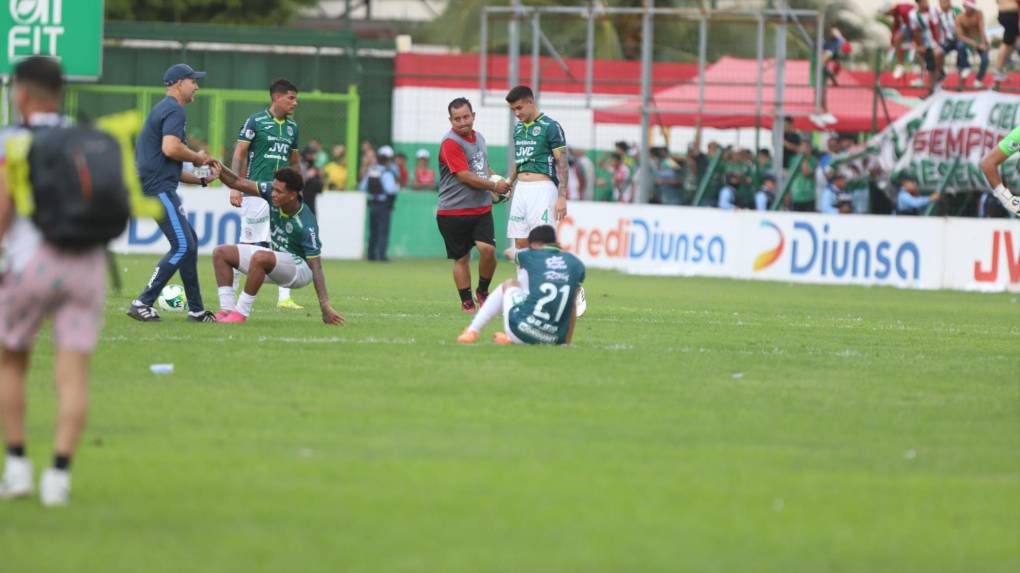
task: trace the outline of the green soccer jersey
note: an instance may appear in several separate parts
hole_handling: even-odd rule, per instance
[[[237,141],[249,142],[247,173],[243,176],[254,181],[271,181],[276,171],[289,165],[291,151],[298,148],[298,124],[291,119],[277,120],[268,109],[249,116],[241,128]]]
[[[321,253],[321,246],[316,218],[303,202],[297,213],[288,216],[272,203],[272,181],[257,182],[260,196],[269,203],[270,211],[271,240],[274,251],[290,253],[302,259],[318,257]]]
[[[1013,129],[999,144],[999,149],[1005,154],[1007,158],[1019,152],[1020,152],[1020,126]]]
[[[518,122],[514,130],[515,161],[517,173],[531,172],[546,175],[558,185],[559,181],[556,171],[553,151],[565,148],[567,146],[563,130],[559,123],[541,113],[533,123]]]
[[[574,314],[574,297],[585,278],[585,266],[578,258],[553,246],[547,246],[541,249],[518,251],[515,262],[528,272],[528,294],[525,300],[510,310],[509,321],[511,330],[522,341],[534,344],[565,344],[571,318]]]

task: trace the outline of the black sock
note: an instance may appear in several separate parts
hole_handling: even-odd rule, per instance
[[[473,300],[470,287],[463,289],[457,289],[462,302],[473,302]]]
[[[8,455],[16,457],[25,457],[25,448],[24,444],[8,444],[6,451]]]
[[[483,293],[488,294],[490,285],[493,277],[484,278],[486,277],[480,277],[479,279],[477,291]]]
[[[70,469],[71,461],[71,455],[60,455],[58,454],[54,456],[54,462],[53,467],[58,470],[67,471]]]

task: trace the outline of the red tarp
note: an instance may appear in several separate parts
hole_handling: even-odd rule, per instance
[[[704,113],[698,114],[699,88],[697,79],[655,92],[652,106],[659,110],[651,116],[651,124],[669,127],[682,126],[691,127],[700,126],[724,129],[756,127],[757,61],[725,57],[705,70]],[[871,131],[874,92],[869,85],[859,83],[848,73],[842,72],[837,79],[841,87],[830,87],[825,91],[824,110],[838,120],[825,129],[848,132]],[[796,128],[811,131],[821,129],[807,117],[815,112],[815,89],[810,86],[811,74],[810,61],[786,61],[783,114],[794,116]],[[633,100],[618,105],[596,110],[594,115],[595,123],[640,124],[641,100]],[[774,61],[768,59],[764,65],[761,126],[771,129],[775,106],[775,86],[776,78]],[[880,101],[877,126],[880,130],[910,109],[885,98],[890,120],[885,118]]]

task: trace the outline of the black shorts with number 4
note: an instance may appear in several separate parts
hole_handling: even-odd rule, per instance
[[[437,215],[438,226],[445,243],[448,258],[454,260],[459,259],[470,253],[476,242],[482,242],[495,246],[493,218],[491,212],[480,215]]]

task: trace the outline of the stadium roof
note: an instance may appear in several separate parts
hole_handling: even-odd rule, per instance
[[[756,127],[757,60],[725,57],[705,69],[704,106],[699,110],[699,87],[697,78],[656,92],[653,97],[652,124],[663,126],[700,126],[723,129]],[[843,72],[838,77],[839,87],[826,88],[825,111],[835,117],[836,121],[826,129],[850,132],[871,131],[874,93],[870,85],[860,83],[848,73]],[[814,130],[820,129],[809,117],[815,113],[815,90],[811,83],[810,62],[805,60],[788,60],[785,67],[785,95],[783,103],[783,114],[794,116],[797,129]],[[640,122],[641,100],[635,99],[625,103],[597,110],[594,115],[596,123],[632,124]],[[775,110],[775,62],[768,59],[765,63],[762,96],[761,127],[770,128]],[[886,104],[890,118],[886,120],[880,102],[878,128],[882,128],[908,111],[908,107],[887,99]]]

